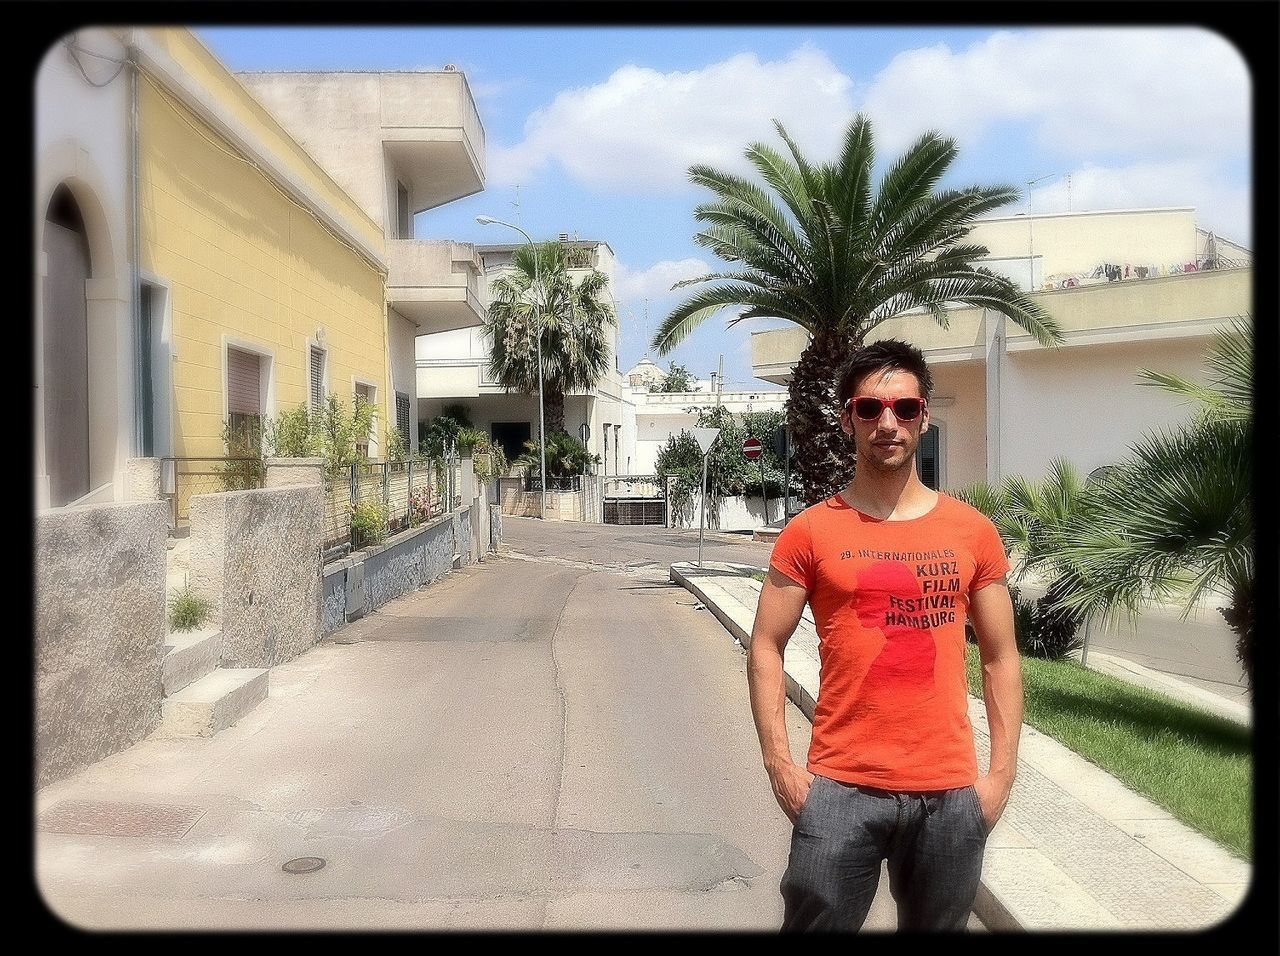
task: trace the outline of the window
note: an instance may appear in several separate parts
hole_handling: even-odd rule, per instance
[[[939,487],[940,468],[939,453],[939,429],[936,422],[932,422],[927,430],[921,435],[917,450],[917,461],[921,481],[929,488],[936,491]]]
[[[310,410],[314,413],[319,411],[324,406],[324,379],[326,351],[312,344],[310,348],[310,366],[309,389]]]
[[[139,403],[141,457],[155,457],[155,415],[153,350],[156,331],[155,312],[156,297],[152,285],[142,284],[140,291],[140,316],[139,337],[142,347],[139,351],[139,367],[138,375],[140,388]]]
[[[374,387],[361,383],[356,383],[354,390],[354,396],[365,403],[372,404],[374,399]],[[356,438],[355,443],[358,455],[366,460],[369,456],[370,441],[369,434]]]
[[[229,347],[227,353],[227,400],[229,433],[228,454],[233,456],[258,454],[260,449],[262,416],[261,356]]]
[[[402,440],[407,448],[410,438],[410,407],[409,396],[404,393],[396,392],[396,427]]]
[[[401,183],[397,181],[397,236],[402,239],[409,239],[413,237],[412,217],[409,208],[409,196],[406,187]]]

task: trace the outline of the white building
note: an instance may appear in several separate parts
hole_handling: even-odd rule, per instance
[[[1148,431],[1185,421],[1190,411],[1175,395],[1139,383],[1141,367],[1203,380],[1202,364],[1213,335],[1233,316],[1252,312],[1252,258],[1247,248],[1198,228],[1190,207],[1005,217],[979,221],[966,240],[989,248],[993,267],[1021,280],[1064,332],[1065,345],[1046,349],[999,313],[964,306],[950,311],[950,330],[943,330],[927,315],[907,314],[878,326],[867,341],[900,337],[923,349],[935,381],[930,430],[921,444],[922,478],[933,487],[958,489],[980,479],[995,483],[1009,474],[1041,479],[1055,457],[1066,457],[1084,474],[1125,457],[1131,444]],[[754,332],[752,342],[754,375],[763,380],[784,385],[809,339],[801,328]]]
[[[446,405],[464,405],[474,426],[489,433],[511,459],[523,452],[523,442],[535,439],[538,432],[539,396],[516,393],[495,382],[488,374],[490,344],[479,327],[420,336],[417,341],[418,418],[423,423],[440,414]],[[593,390],[571,392],[564,397],[565,430],[583,439],[589,450],[602,457],[601,474],[630,474],[635,444],[635,421],[617,359],[619,331],[615,326],[606,373]],[[610,279],[607,296],[615,315],[618,311],[612,288],[616,262],[612,249],[604,241],[576,240],[563,233],[560,238],[571,253],[570,278],[580,282],[592,268]],[[502,273],[511,269],[514,253],[524,243],[505,243],[476,247],[482,259],[486,288]]]

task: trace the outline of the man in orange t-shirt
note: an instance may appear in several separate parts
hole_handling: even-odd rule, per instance
[[[770,782],[780,806],[793,823],[791,851],[781,886],[785,909],[783,930],[858,930],[867,916],[886,858],[900,929],[965,929],[976,896],[987,835],[1004,810],[1015,773],[1023,704],[1021,672],[1005,575],[1010,567],[1000,538],[990,520],[967,504],[923,485],[916,472],[915,451],[928,420],[931,374],[918,348],[889,339],[858,350],[842,370],[837,386],[842,430],[856,443],[857,467],[853,481],[840,493],[808,508],[788,523],[773,549],[770,571],[760,596],[748,659],[751,705]],[[791,759],[784,717],[783,651],[808,602],[820,641],[820,682],[807,769]],[[978,637],[991,742],[990,772],[979,776],[968,704],[965,658],[965,618],[971,619]]]

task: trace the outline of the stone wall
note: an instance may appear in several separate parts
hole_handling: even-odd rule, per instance
[[[166,634],[165,565],[168,508],[163,500],[79,507],[39,513],[36,520],[35,680],[36,788],[54,782],[145,738],[161,720],[163,646]]]
[[[329,634],[348,622],[412,590],[436,580],[453,568],[456,554],[460,566],[481,560],[483,552],[496,549],[501,540],[500,508],[477,501],[471,506],[441,517],[424,526],[398,533],[383,544],[364,549],[324,567],[321,619],[322,634]],[[490,511],[487,521],[475,512],[478,507]]]
[[[295,486],[196,496],[191,501],[191,579],[193,588],[215,601],[224,639],[223,665],[230,667],[270,667],[292,659],[319,641],[322,592],[320,557],[323,525],[323,488],[319,486]]]

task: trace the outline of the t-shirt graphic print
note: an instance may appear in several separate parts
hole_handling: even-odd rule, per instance
[[[818,633],[821,673],[808,765],[809,771],[843,781],[888,789],[938,790],[970,785],[977,775],[964,665],[964,626],[971,594],[1005,576],[1009,567],[998,532],[984,514],[941,492],[933,510],[917,518],[900,521],[877,520],[850,507],[839,494],[805,510],[786,526],[775,545],[770,565],[806,588]]]

